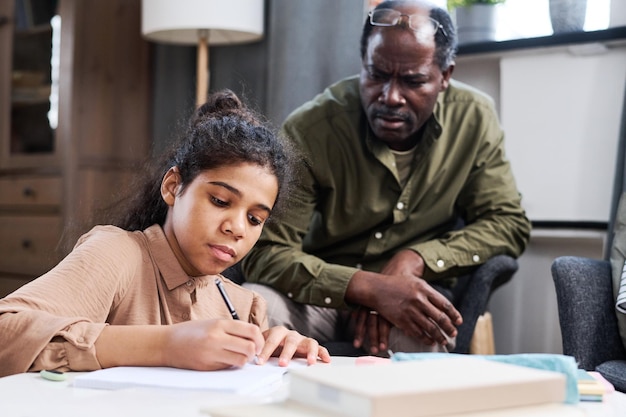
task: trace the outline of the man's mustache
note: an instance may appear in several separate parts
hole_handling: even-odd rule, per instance
[[[400,119],[403,121],[408,121],[410,116],[405,113],[384,107],[382,108],[378,108],[373,111],[373,116],[377,118],[385,118]]]

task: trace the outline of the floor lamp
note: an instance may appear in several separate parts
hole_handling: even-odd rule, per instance
[[[263,37],[264,22],[264,0],[142,0],[142,34],[146,39],[157,42],[185,45],[197,45],[197,70],[196,105],[199,106],[206,101],[209,88],[209,45],[221,45],[253,42],[259,40]]]

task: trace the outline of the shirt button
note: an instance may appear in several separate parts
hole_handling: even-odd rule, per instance
[[[189,287],[193,286],[193,281],[191,280],[189,280],[186,282],[186,286]]]
[[[439,259],[438,261],[437,259],[436,265],[441,268],[442,267],[444,267],[445,263],[443,260]]]
[[[332,301],[330,297],[326,297],[324,300],[325,304],[330,304]]]
[[[480,260],[480,256],[476,254],[475,253],[472,258],[474,262],[479,262]]]
[[[289,299],[293,298],[293,294],[292,292],[288,292],[287,294],[288,298],[291,298]]]
[[[188,320],[189,318],[189,314],[185,312],[185,313],[182,314],[182,318],[185,320]]]
[[[374,235],[375,238],[377,239],[381,239],[383,235],[381,232],[376,232]]]
[[[84,343],[85,341],[84,337],[79,337],[78,339],[77,337],[77,342],[80,343]]]
[[[396,206],[398,210],[402,210],[404,208],[404,204],[402,202],[398,202]]]

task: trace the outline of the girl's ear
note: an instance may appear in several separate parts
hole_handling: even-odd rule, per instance
[[[174,166],[167,171],[163,178],[161,185],[161,196],[168,206],[173,206],[179,188],[180,182],[180,176],[178,168]]]

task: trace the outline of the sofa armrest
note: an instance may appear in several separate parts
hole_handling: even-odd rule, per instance
[[[626,354],[620,339],[614,307],[610,262],[605,260],[598,260],[573,256],[565,256],[554,259],[551,269],[556,291],[560,326],[562,335],[563,354],[574,356],[580,367],[589,370],[593,370],[602,363],[612,360],[624,359]]]

